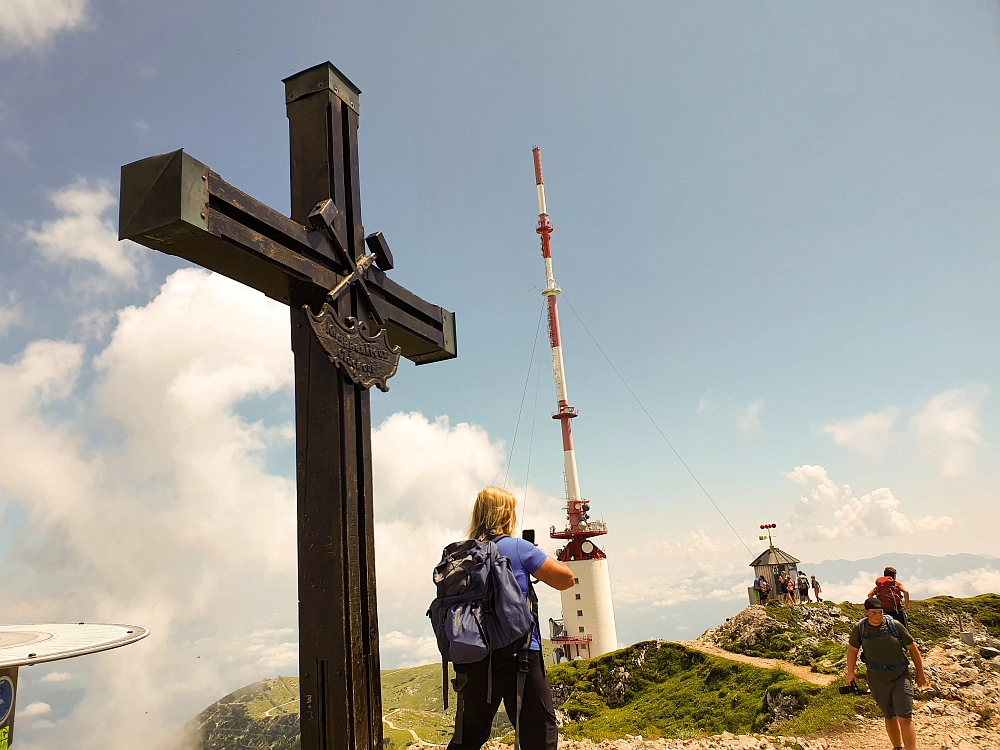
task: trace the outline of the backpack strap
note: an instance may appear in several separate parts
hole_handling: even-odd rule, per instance
[[[442,657],[442,682],[443,700],[444,710],[446,711],[449,707],[448,684],[448,668],[447,666],[448,662],[447,658]]]
[[[864,631],[867,623],[867,617],[863,618],[858,623],[862,652],[860,658],[867,668],[879,670],[894,671],[902,667],[908,667],[910,662],[906,655],[904,646],[904,661],[893,665],[886,665],[871,663],[868,662],[863,651],[865,639],[884,637],[895,637],[899,642],[901,647],[903,646],[901,637],[898,632],[891,616],[886,615],[885,618],[889,633],[883,633],[880,629],[877,633],[866,635]]]
[[[456,672],[456,677],[453,683],[457,696],[457,706],[454,729],[453,740],[456,744],[461,745],[463,740],[464,708],[464,691],[468,678],[468,674]]]
[[[530,651],[526,647],[518,653],[518,667],[516,687],[515,741],[514,746],[514,750],[520,750],[520,716],[526,679],[530,667],[529,658]],[[531,635],[529,632],[528,643],[530,647]]]

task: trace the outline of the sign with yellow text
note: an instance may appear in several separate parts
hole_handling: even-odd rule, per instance
[[[18,667],[0,668],[0,750],[10,750],[12,745],[15,708],[15,701]]]

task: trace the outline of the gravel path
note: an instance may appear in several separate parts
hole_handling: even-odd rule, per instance
[[[777,659],[754,657],[727,651],[718,646],[706,641],[698,639],[681,643],[681,645],[712,655],[768,669],[779,668],[799,678],[817,685],[824,687],[833,682],[838,676],[813,672],[809,668]]]
[[[401,710],[397,708],[384,715],[381,720],[391,729],[399,731],[405,731],[410,734],[416,746],[421,747],[443,747],[445,746],[434,743],[426,742],[419,737],[414,730],[404,727],[398,727],[388,718]]]

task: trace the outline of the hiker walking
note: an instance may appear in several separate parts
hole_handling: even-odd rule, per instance
[[[784,581],[785,597],[785,601],[787,604],[794,605],[795,603],[794,599],[795,583],[791,576],[786,571]]]
[[[848,686],[856,686],[855,669],[860,650],[861,659],[867,668],[868,686],[884,717],[886,731],[895,750],[916,750],[916,730],[913,721],[913,681],[910,676],[908,655],[912,659],[916,674],[916,686],[922,688],[927,684],[920,653],[906,627],[885,614],[880,598],[871,597],[864,602],[866,616],[855,625],[850,634],[847,660],[846,679]]]
[[[770,587],[766,580],[762,578],[760,580],[760,587],[759,592],[760,602],[762,605],[766,605],[768,601],[768,597],[770,592]]]
[[[822,590],[820,584],[814,574],[811,577],[811,585],[817,602],[821,602],[823,601],[821,597]]]
[[[434,574],[439,593],[429,611],[443,655],[447,649],[457,671],[453,684],[458,696],[454,735],[448,746],[448,750],[478,750],[488,741],[495,715],[502,699],[508,716],[516,731],[516,746],[523,750],[557,750],[557,726],[550,688],[543,665],[536,602],[530,580],[532,576],[557,590],[567,590],[575,584],[571,569],[525,539],[511,537],[516,527],[516,499],[512,493],[496,487],[487,487],[478,493],[471,515],[467,541],[450,545]],[[455,559],[464,549],[491,562],[490,585],[484,588],[485,598],[454,603],[458,596],[443,596],[443,586],[462,577],[447,575],[457,569]],[[523,632],[512,646],[491,647],[490,641],[499,641],[508,619],[522,617],[516,606],[524,607],[529,602],[535,607]],[[512,576],[520,590],[513,597],[500,601],[497,591]],[[470,642],[482,648],[485,639],[486,657],[463,663]],[[461,639],[455,634],[468,624]]]
[[[799,592],[799,598],[800,604],[807,603],[810,601],[809,594],[809,587],[810,583],[809,580],[803,572],[799,571],[797,579],[797,584]]]
[[[906,610],[909,606],[910,597],[907,589],[896,580],[897,572],[894,567],[886,567],[882,576],[876,579],[874,588],[869,592],[868,597],[876,597],[881,601],[885,614],[907,626]]]
[[[755,576],[753,583],[753,591],[754,589],[756,603],[760,604],[763,603],[764,599],[762,596],[762,580],[760,576]]]

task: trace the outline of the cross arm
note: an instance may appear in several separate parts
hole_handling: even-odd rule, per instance
[[[284,304],[296,306],[307,304],[318,310],[330,290],[349,273],[329,240],[322,233],[311,231],[226,183],[219,175],[181,150],[137,161],[122,168],[119,239],[129,239],[147,247],[188,260],[251,287]],[[403,356],[418,364],[456,357],[455,314],[421,299],[373,267],[364,272],[380,315],[385,320],[390,342],[401,347]]]

